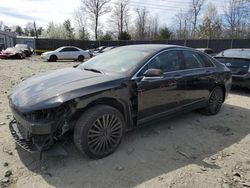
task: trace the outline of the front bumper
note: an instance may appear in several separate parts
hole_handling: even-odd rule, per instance
[[[53,122],[47,123],[32,123],[28,121],[14,109],[12,108],[11,108],[14,119],[9,123],[9,128],[10,132],[14,139],[16,143],[20,146],[25,150],[32,153],[36,152],[40,152],[50,147],[53,143],[53,127],[54,123]]]
[[[37,122],[35,123],[29,122],[21,115],[18,112],[17,113],[15,109],[11,108],[12,113],[16,121],[20,123],[30,134],[39,135],[45,135],[50,134],[52,133],[52,129],[54,123],[55,125],[55,122]]]
[[[46,60],[48,60],[49,59],[47,55],[41,55],[41,59]]]
[[[38,149],[34,143],[30,140],[24,137],[26,136],[24,136],[27,132],[26,133],[24,129],[20,128],[21,125],[19,124],[18,123],[16,120],[12,120],[9,124],[9,126],[10,132],[14,139],[17,144],[27,151],[33,153],[33,152],[37,152],[38,150]]]
[[[232,82],[233,80],[232,84],[238,86],[243,87],[250,88],[250,73],[249,73],[245,75],[233,75],[232,78]]]

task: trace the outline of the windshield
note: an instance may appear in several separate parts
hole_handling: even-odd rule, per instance
[[[13,51],[13,48],[8,48],[4,51]]]
[[[64,48],[65,47],[61,47],[57,49],[54,51],[58,52]]]
[[[121,47],[123,48],[117,48],[109,51],[105,53],[99,55],[80,65],[79,68],[84,69],[94,69],[99,70],[105,72],[110,72],[123,73],[131,71],[134,68],[146,57],[149,53],[142,50],[125,48]]]
[[[25,48],[29,47],[25,44],[16,44],[16,46],[14,47],[21,48]]]

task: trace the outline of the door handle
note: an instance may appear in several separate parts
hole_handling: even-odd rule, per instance
[[[207,70],[204,72],[208,74],[211,73],[213,72],[210,70]]]

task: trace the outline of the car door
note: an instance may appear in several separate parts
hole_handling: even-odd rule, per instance
[[[186,98],[184,102],[183,100],[183,104],[189,104],[197,102],[204,102],[210,93],[210,90],[213,86],[215,78],[215,67],[214,65],[207,55],[195,51],[187,50],[182,50],[182,53],[186,71],[183,72],[183,76],[186,82],[186,90],[185,88]]]
[[[63,59],[68,60],[66,59],[71,59],[71,55],[70,48],[66,47],[62,49],[61,49],[58,54],[57,57],[58,55],[58,59]]]
[[[182,97],[182,92],[185,88],[185,83],[179,71],[185,68],[180,60],[180,53],[176,50],[168,50],[157,55],[152,59],[150,61],[141,71],[139,75],[139,79],[137,79],[138,103],[138,119],[141,119],[149,117],[153,115],[160,114],[172,109],[177,108]],[[147,70],[152,68],[159,69],[164,73],[161,77],[153,78],[149,80],[145,80],[142,75]]]
[[[72,48],[74,47],[70,48],[71,52],[70,50],[71,54],[71,57],[69,58],[73,59],[77,59],[80,54],[80,51],[76,48]]]

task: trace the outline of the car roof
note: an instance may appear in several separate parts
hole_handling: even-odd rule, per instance
[[[215,56],[218,57],[222,57],[237,58],[250,59],[250,48],[245,48],[241,49],[228,49],[221,52],[217,55]]]
[[[210,48],[196,48],[196,50],[213,50]]]
[[[136,44],[138,45],[132,45],[122,46],[118,48],[124,48],[134,50],[143,51],[150,52],[154,52],[170,48],[178,47],[183,48],[188,48],[188,47],[173,45],[169,45],[165,44],[167,45],[159,44],[138,44],[140,45]]]
[[[75,46],[63,46],[59,48],[76,48],[81,49]]]

